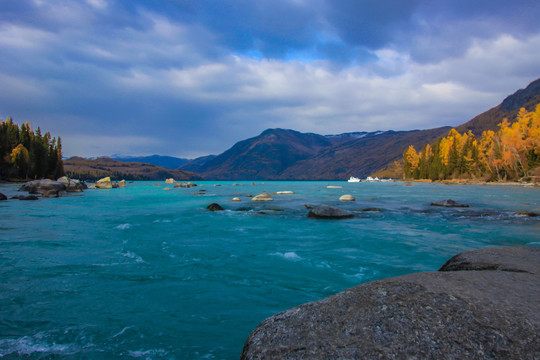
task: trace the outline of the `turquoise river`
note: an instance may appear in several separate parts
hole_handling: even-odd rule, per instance
[[[136,182],[125,188],[105,190],[86,190],[82,195],[32,201],[9,200],[0,202],[0,358],[61,359],[238,359],[247,335],[266,317],[302,303],[318,300],[359,284],[383,278],[423,271],[435,271],[450,257],[462,251],[493,246],[540,246],[540,217],[517,215],[518,211],[540,213],[540,188],[508,186],[383,183],[313,182],[239,182],[199,182],[196,188],[164,190],[166,183]],[[308,218],[306,205],[329,204],[353,211],[356,217],[344,220],[319,220]],[[255,203],[245,195],[291,190],[293,195],[273,195],[274,202]],[[468,204],[470,208],[440,208],[430,206],[430,202],[449,199]],[[1,184],[0,192],[10,196],[16,195],[19,184]],[[205,207],[214,202],[221,204],[226,211],[210,212]],[[338,197],[345,194],[356,196],[356,202],[338,202]],[[232,197],[239,197],[241,202],[231,202]],[[361,211],[374,207],[381,211]],[[328,189],[327,185],[343,186]]]

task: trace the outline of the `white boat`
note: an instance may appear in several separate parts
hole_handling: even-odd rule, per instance
[[[361,180],[359,178],[351,176],[348,180],[348,182],[361,182]]]
[[[370,176],[369,176],[363,181],[370,182],[378,182],[380,181],[378,177],[373,178]]]

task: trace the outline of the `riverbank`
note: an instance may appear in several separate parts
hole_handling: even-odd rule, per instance
[[[540,178],[539,178],[529,182],[521,181],[499,181],[497,182],[468,179],[459,179],[443,180],[439,180],[433,181],[429,179],[412,179],[400,180],[400,182],[409,183],[437,183],[447,185],[478,185],[501,186],[512,186],[535,187],[540,187]]]

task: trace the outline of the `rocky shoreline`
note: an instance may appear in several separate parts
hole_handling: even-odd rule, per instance
[[[540,256],[540,247],[498,247],[466,252],[454,256],[436,272],[425,272],[371,282],[349,289],[327,298],[290,309],[266,319],[248,336],[240,359],[399,359],[404,358],[457,359],[540,359]]]

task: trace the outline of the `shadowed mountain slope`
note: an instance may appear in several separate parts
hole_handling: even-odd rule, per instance
[[[407,131],[390,131],[368,135],[364,137],[340,143],[325,149],[318,154],[295,164],[281,174],[280,179],[285,180],[345,180],[352,176],[365,177],[375,171],[383,168],[394,161],[401,159],[404,151],[411,144],[418,147],[426,143],[434,141],[438,137],[445,135],[451,128],[447,126],[435,129]]]
[[[188,171],[196,173],[200,173],[201,168],[208,162],[216,157],[216,155],[209,155],[205,156],[193,159],[184,164],[179,167],[178,166],[178,170]]]
[[[204,177],[209,179],[232,180],[246,180],[279,179],[280,174],[286,169],[297,162],[317,154],[323,149],[332,145],[331,141],[324,136],[310,133],[301,133],[293,130],[275,129],[268,129],[256,137],[238,142],[231,148],[220,155],[206,162],[199,170]]]
[[[471,130],[478,139],[484,131],[489,130],[498,131],[497,125],[506,117],[511,123],[515,120],[520,108],[524,107],[528,111],[532,111],[540,101],[540,78],[529,84],[525,89],[521,89],[504,99],[502,103],[475,117],[469,121],[457,127],[456,130],[461,133]]]

